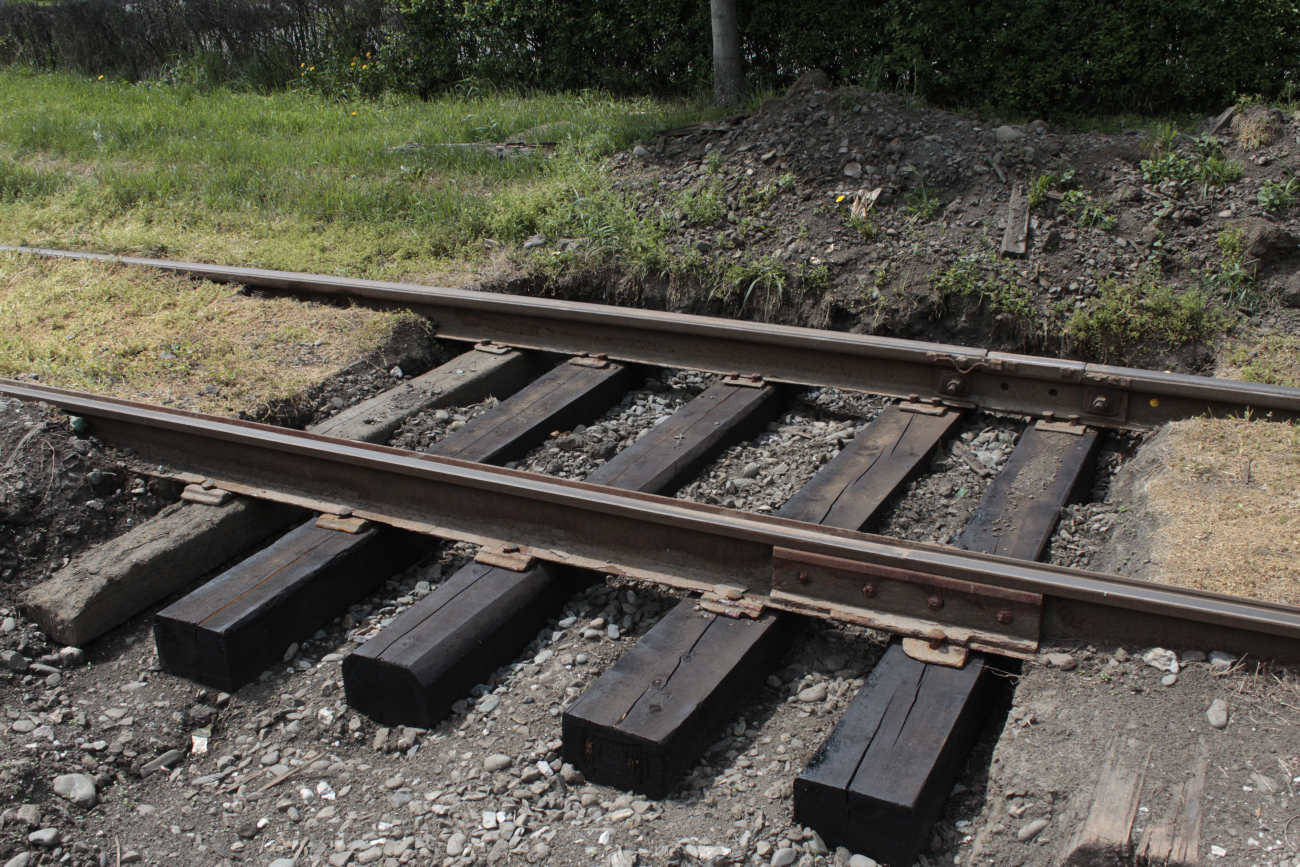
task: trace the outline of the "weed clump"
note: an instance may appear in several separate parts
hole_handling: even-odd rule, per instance
[[[1178,291],[1159,279],[1154,271],[1146,268],[1133,282],[1122,283],[1114,278],[1106,278],[1098,285],[1098,296],[1085,306],[1074,311],[1065,323],[1065,336],[1088,355],[1106,361],[1130,362],[1137,356],[1152,351],[1168,350],[1191,343],[1207,343],[1229,327],[1231,320],[1206,292],[1199,288]]]

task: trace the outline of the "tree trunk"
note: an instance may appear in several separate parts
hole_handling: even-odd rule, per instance
[[[714,96],[716,104],[731,107],[739,105],[742,97],[743,83],[740,37],[735,0],[710,0],[713,44],[714,76]]]

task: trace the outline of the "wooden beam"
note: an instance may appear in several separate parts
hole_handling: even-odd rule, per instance
[[[22,598],[22,609],[53,639],[63,644],[81,646],[219,567],[247,549],[306,516],[305,510],[266,501],[239,497],[218,506],[175,503],[140,525],[79,555],[50,578],[27,591]]]
[[[962,415],[958,410],[939,409],[935,415],[902,411],[896,403],[887,407],[823,469],[778,511],[781,517],[858,531],[871,525],[885,505],[910,479],[923,470],[940,442],[949,434]]]
[[[594,684],[563,716],[564,756],[593,781],[663,798],[716,737],[718,730],[758,688],[787,646],[795,618],[769,612],[756,620],[741,620],[697,611],[696,598],[684,599]],[[891,405],[776,513],[782,517],[855,529],[871,521],[893,494],[908,480],[959,418],[959,412],[940,410],[938,415],[910,413]]]
[[[634,386],[636,378],[632,368],[608,362],[591,362],[575,359],[559,365],[490,411],[479,416],[438,442],[430,452],[441,456],[479,463],[502,464],[521,457],[555,430],[567,430],[598,415]]]
[[[322,435],[367,442],[385,442],[409,419],[422,411],[442,407],[471,405],[492,396],[504,398],[516,392],[543,368],[537,356],[493,346],[462,353],[447,363],[342,411],[312,428],[312,432]]]
[[[466,567],[344,660],[344,686],[352,706],[387,725],[429,726],[444,718],[453,703],[500,666],[510,661],[529,643],[575,586],[556,567],[538,566],[520,572],[476,563]],[[729,442],[760,429],[778,408],[777,389],[716,384],[594,472],[589,482],[656,493],[672,488],[697,471]]]
[[[435,549],[438,540],[378,525],[358,534],[322,529],[308,522],[160,612],[154,619],[154,635],[160,662],[167,671],[229,692],[239,688],[281,658],[289,644],[303,639],[388,578]]]
[[[962,770],[994,696],[995,678],[983,654],[971,654],[970,661],[961,669],[922,663],[908,656],[897,641],[888,648],[832,732],[794,782],[794,816],[797,822],[816,829],[830,848],[842,846],[888,865],[911,865],[927,843],[931,829]]]
[[[1048,430],[1034,424],[1026,429],[1002,471],[988,486],[974,516],[957,541],[959,548],[1032,561],[1040,558],[1046,549],[1064,506],[1075,501],[1090,488],[1093,459],[1100,440],[1095,430],[1081,427],[1077,433]]]
[[[1093,800],[1085,821],[1077,827],[1066,844],[1065,854],[1060,863],[1064,867],[1107,867],[1114,864],[1128,864],[1132,855],[1132,832],[1142,794],[1146,770],[1151,754],[1150,747],[1137,761],[1122,754],[1122,747],[1127,735],[1121,732],[1113,737],[1097,783]]]

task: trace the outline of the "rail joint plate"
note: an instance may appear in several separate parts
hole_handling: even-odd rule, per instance
[[[1015,653],[1032,653],[1037,649],[1042,619],[1042,595],[874,563],[778,548],[774,548],[772,600],[796,609],[830,610],[876,628],[934,642]]]

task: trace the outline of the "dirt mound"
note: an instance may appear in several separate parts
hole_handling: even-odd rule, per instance
[[[757,114],[666,132],[653,143],[612,159],[615,183],[664,234],[674,282],[694,288],[658,293],[668,306],[856,331],[1200,370],[1211,360],[1207,350],[1177,352],[1179,345],[1208,343],[1235,321],[1294,333],[1300,318],[1275,297],[1300,258],[1292,247],[1270,243],[1299,229],[1285,197],[1268,199],[1270,212],[1261,207],[1261,188],[1273,196],[1288,179],[1287,146],[1300,131],[1293,116],[1270,113],[1269,136],[1256,135],[1254,120],[1196,139],[1167,130],[1106,135],[1053,129],[1041,121],[1020,126],[927,108],[900,95],[809,85],[765,102]],[[1114,307],[1114,288],[1165,297],[1141,333],[1106,342],[1087,326]],[[1031,200],[1026,257],[1000,257],[1012,191],[1019,185]],[[1161,332],[1161,311],[1170,305],[1222,311],[1201,324]]]

